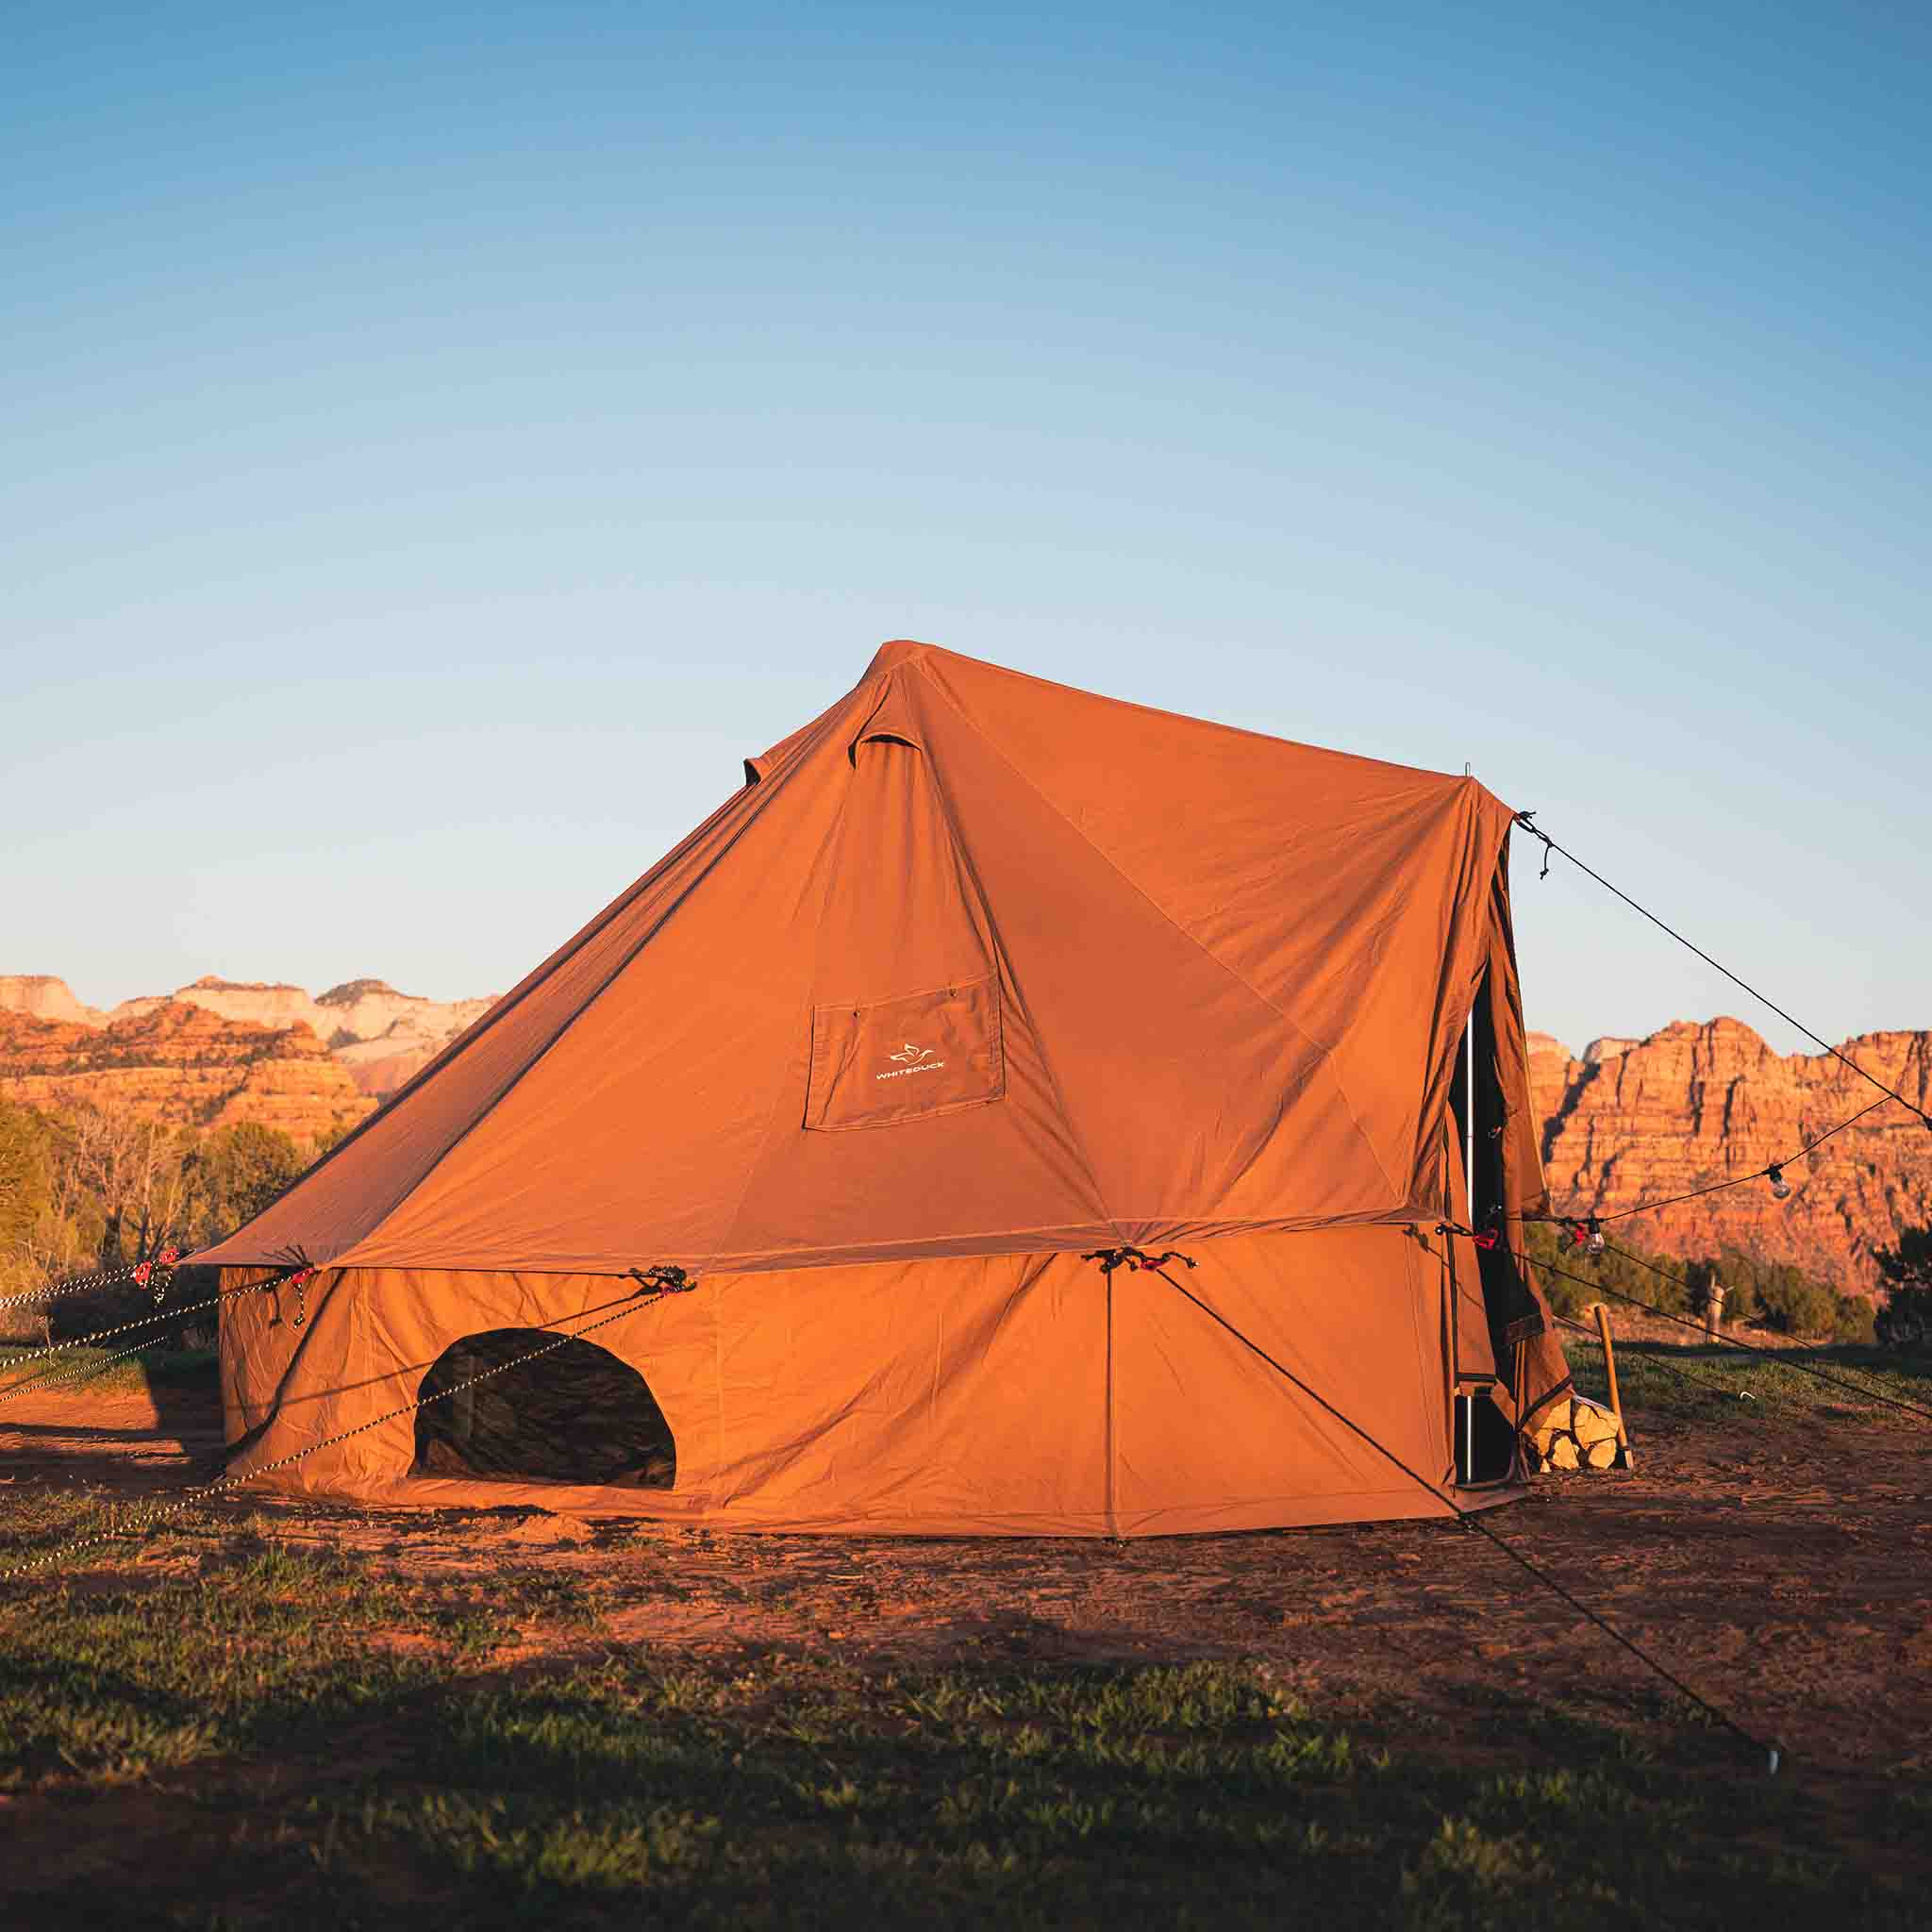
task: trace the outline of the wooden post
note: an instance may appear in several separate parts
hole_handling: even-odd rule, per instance
[[[1725,1289],[1714,1278],[1707,1286],[1706,1307],[1706,1328],[1707,1336],[1714,1339],[1720,1336],[1723,1305],[1725,1297]]]
[[[1609,1404],[1617,1422],[1619,1445],[1623,1453],[1625,1468],[1634,1468],[1634,1461],[1623,1415],[1607,1304],[1600,1302],[1594,1306],[1594,1314],[1604,1354]]]

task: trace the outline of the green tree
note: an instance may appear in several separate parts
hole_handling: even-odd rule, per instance
[[[218,1240],[266,1208],[296,1177],[308,1164],[294,1141],[283,1131],[254,1123],[241,1123],[208,1134],[194,1157],[199,1207],[200,1245]]]
[[[47,1122],[32,1108],[0,1101],[0,1283],[9,1292],[38,1284],[37,1244],[51,1204],[52,1138]]]
[[[1901,1228],[1897,1245],[1890,1250],[1876,1250],[1873,1257],[1886,1290],[1886,1305],[1875,1320],[1876,1338],[1894,1347],[1922,1347],[1932,1335],[1932,1227]]]

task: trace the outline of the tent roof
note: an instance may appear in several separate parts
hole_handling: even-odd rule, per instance
[[[1482,962],[1489,895],[1513,815],[1478,783],[1324,750],[1099,697],[916,642],[896,641],[830,709],[746,766],[746,786],[501,1001],[276,1203],[200,1261],[613,1272],[662,1262],[742,1272],[864,1260],[1174,1242],[1225,1232],[1422,1219],[1440,1186],[1440,1126],[1457,1045]]]

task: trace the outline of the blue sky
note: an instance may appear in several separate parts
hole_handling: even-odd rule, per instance
[[[824,708],[887,637],[912,636],[1125,697],[1479,777],[1829,1036],[1932,1023],[1932,863],[1925,847],[1928,394],[1927,16],[1907,8],[1343,8],[1013,10],[477,6],[43,10],[11,17],[0,92],[0,655],[8,727],[0,756],[0,970],[54,972],[99,1005],[213,972],[323,986],[367,972],[441,998],[498,990],[522,974],[734,787],[741,759]],[[1521,855],[1517,896],[1529,1019],[1573,1041],[1750,1006],[1591,887]]]

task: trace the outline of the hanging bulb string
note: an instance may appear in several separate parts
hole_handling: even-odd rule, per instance
[[[1779,1350],[1746,1341],[1734,1334],[1723,1340],[1722,1346],[1740,1352],[1757,1355],[1867,1400],[1932,1422],[1932,1409],[1828,1373],[1807,1361],[1792,1358],[1799,1351]],[[1690,1330],[1708,1341],[1703,1324],[1597,1280],[1513,1250],[1507,1250],[1519,1263],[1533,1271],[1544,1271],[1591,1291],[1595,1294],[1610,1297]],[[1610,1251],[1635,1262],[1690,1293],[1695,1291],[1689,1281],[1672,1274],[1642,1257],[1611,1244]]]
[[[1765,1755],[1770,1774],[1776,1774],[1781,1756],[1779,1748],[1748,1730],[1726,1712],[1705,1698],[1656,1658],[1588,1606],[1485,1522],[1479,1512],[1466,1509],[1443,1493],[1441,1488],[1409,1465],[1232,1324],[1164,1268],[1158,1265],[1150,1269],[1242,1345],[1414,1483],[1446,1507],[1465,1526],[1484,1536],[1527,1574],[1699,1708],[1755,1750]]]
[[[1534,824],[1535,812],[1519,810],[1513,823],[1542,842],[1545,849],[1543,875],[1547,876],[1549,854],[1560,854],[1584,874],[1793,1027],[1829,1055],[1915,1114],[1926,1128],[1932,1131],[1932,1113],[1906,1097],[1805,1024],[1763,992],[1721,963],[1658,916],[1620,890]]]
[[[1755,1170],[1676,1195],[1607,1213],[1599,1213],[1597,1219],[1606,1223],[1645,1214],[1764,1179],[1780,1180],[1782,1168],[1807,1158],[1827,1141],[1848,1129],[1873,1112],[1890,1104],[1895,1096],[1884,1095],[1849,1118],[1830,1128],[1794,1153]],[[1589,1218],[1583,1215],[1519,1212],[1504,1216],[1520,1222],[1569,1225]]]

